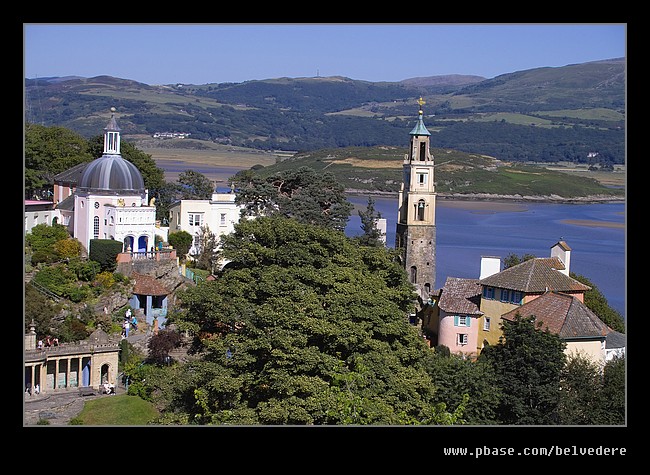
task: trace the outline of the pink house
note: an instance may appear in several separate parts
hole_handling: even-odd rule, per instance
[[[438,344],[448,347],[451,353],[473,357],[477,355],[477,344],[479,317],[483,314],[480,310],[481,288],[478,279],[467,279],[452,277],[448,277],[446,281],[438,303],[439,311],[438,338]]]

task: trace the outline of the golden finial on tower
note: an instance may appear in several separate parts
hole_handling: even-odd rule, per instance
[[[417,102],[419,105],[421,110],[422,106],[427,102],[424,101],[422,97],[421,96]]]

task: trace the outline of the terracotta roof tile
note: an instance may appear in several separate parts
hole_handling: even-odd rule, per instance
[[[135,282],[133,293],[141,295],[148,295],[157,296],[168,295],[169,291],[154,277],[148,275],[133,273],[132,277]]]
[[[502,319],[512,321],[518,313],[523,317],[535,316],[537,322],[542,322],[542,328],[546,329],[564,339],[585,338],[604,337],[611,331],[586,305],[576,298],[570,295],[554,292],[549,292],[525,304],[502,315]]]
[[[564,265],[560,259],[556,257],[550,258],[538,258],[530,259],[480,280],[480,284],[495,287],[509,289],[526,293],[542,293],[546,291],[569,292],[586,291],[591,288],[559,271],[564,269]]]
[[[479,308],[482,289],[479,283],[478,279],[467,279],[452,277],[448,277],[443,287],[439,304],[440,309],[448,313],[464,314],[469,315],[483,315]]]

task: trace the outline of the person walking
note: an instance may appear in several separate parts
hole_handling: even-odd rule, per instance
[[[123,323],[123,334],[125,338],[128,338],[129,336],[129,331],[130,323],[128,319],[125,319]]]

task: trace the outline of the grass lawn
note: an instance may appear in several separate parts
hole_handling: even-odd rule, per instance
[[[146,425],[151,421],[158,417],[158,412],[152,404],[136,396],[125,395],[107,396],[86,402],[82,411],[74,421],[81,422],[81,425],[91,425],[95,426],[112,425]]]

